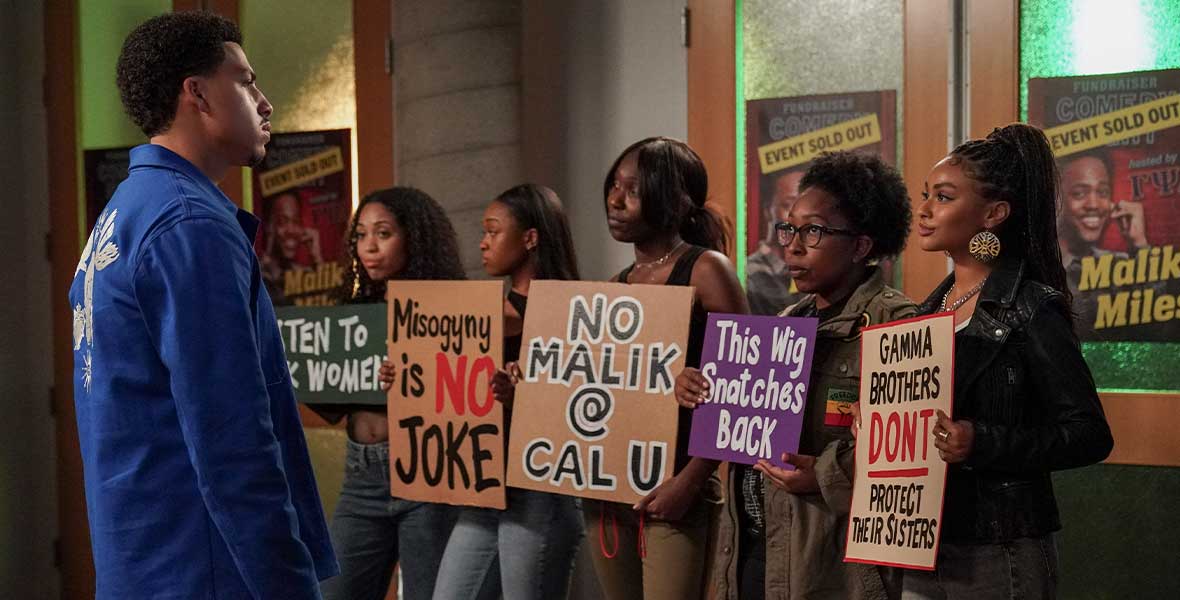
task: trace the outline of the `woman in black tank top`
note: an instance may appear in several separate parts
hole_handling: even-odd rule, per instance
[[[541,600],[566,597],[575,554],[584,532],[575,497],[511,488],[507,492],[507,507],[504,511],[484,508],[463,508],[449,540],[437,578],[435,598],[485,599],[499,597],[528,600]],[[504,303],[504,366],[492,379],[493,396],[505,405],[505,424],[509,423],[523,326],[529,288],[534,279],[576,280],[579,276],[569,227],[558,196],[550,189],[528,183],[508,190],[491,202],[485,211],[480,246],[482,263],[489,276],[508,278],[510,285]],[[505,443],[511,433],[506,430]]]
[[[708,188],[706,168],[698,155],[682,141],[661,137],[642,140],[624,150],[605,176],[603,192],[608,226],[614,240],[633,244],[636,261],[613,279],[623,283],[692,286],[695,290],[685,365],[699,366],[707,312],[748,313],[747,301],[732,265],[724,253],[729,236],[720,218],[705,206]],[[703,596],[709,508],[706,496],[718,497],[714,486],[707,485],[717,465],[716,461],[687,457],[689,415],[683,410],[679,416],[675,474],[634,506],[600,501],[585,501],[585,516],[590,536],[597,536],[601,548],[617,545],[620,550],[615,559],[594,551],[596,567],[606,598],[636,597],[640,591],[645,599],[691,599]]]

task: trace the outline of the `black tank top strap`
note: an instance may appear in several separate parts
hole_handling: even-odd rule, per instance
[[[629,283],[628,280],[630,274],[634,267],[634,263],[632,263],[619,272],[616,277],[616,281],[620,283]]]
[[[672,271],[666,281],[666,285],[678,285],[685,286],[690,285],[691,281],[692,272],[696,262],[706,251],[704,247],[690,245],[686,251],[682,254],[673,267]]]
[[[514,290],[509,290],[506,299],[513,308],[522,318],[524,317],[527,305],[527,296],[519,293]]]

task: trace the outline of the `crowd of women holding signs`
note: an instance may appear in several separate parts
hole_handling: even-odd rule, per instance
[[[320,408],[331,420],[347,419],[349,436],[344,487],[330,530],[343,572],[324,587],[326,598],[380,599],[399,563],[407,598],[566,598],[577,549],[587,537],[600,586],[606,598],[1054,598],[1057,566],[1053,534],[1060,526],[1049,472],[1100,462],[1111,450],[1112,438],[1073,328],[1070,299],[1056,235],[1057,173],[1045,136],[1030,125],[1012,124],[959,146],[933,167],[914,206],[897,171],[874,155],[841,152],[819,156],[802,177],[799,196],[773,230],[802,301],[779,309],[784,317],[815,319],[816,327],[798,415],[799,435],[791,449],[720,464],[689,449],[693,412],[725,395],[702,368],[702,357],[726,350],[704,347],[709,314],[744,315],[749,306],[726,250],[727,225],[707,207],[708,177],[702,159],[682,141],[648,138],[626,147],[605,173],[602,204],[612,238],[633,246],[635,260],[605,284],[550,284],[580,279],[567,219],[556,193],[539,185],[520,185],[494,197],[485,210],[480,246],[485,271],[511,284],[502,301],[503,339],[489,393],[505,408],[505,507],[449,506],[391,495],[390,414],[374,406]],[[909,568],[882,540],[880,560],[845,561],[862,426],[861,342],[864,330],[925,315],[953,313],[953,373],[943,373],[954,409],[927,415],[920,444],[946,472],[945,491],[927,491],[926,498],[945,498],[932,529],[933,570]],[[366,196],[352,220],[343,302],[381,302],[386,282],[464,279],[455,232],[438,204],[422,191],[395,187]],[[876,264],[901,253],[913,225],[923,250],[947,254],[954,270],[920,305],[890,286]],[[396,359],[397,341],[381,371],[384,386],[397,388],[417,375]],[[677,286],[686,301],[662,306],[645,300],[649,286]],[[751,358],[773,349],[736,334],[731,343]],[[629,432],[651,425],[669,432],[663,441],[644,440]],[[672,327],[655,326],[670,315]]]

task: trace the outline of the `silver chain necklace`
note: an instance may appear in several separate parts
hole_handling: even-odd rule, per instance
[[[947,303],[949,296],[954,287],[953,284],[944,294],[940,306],[940,312],[955,311],[973,297],[980,292],[987,278],[985,278],[948,306]]]
[[[660,266],[667,262],[672,255],[684,244],[684,240],[679,240],[666,254],[659,258],[651,261],[641,262],[636,262],[633,268],[637,269],[640,268],[648,268]]]

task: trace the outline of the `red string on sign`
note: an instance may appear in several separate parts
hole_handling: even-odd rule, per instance
[[[612,521],[611,528],[614,535],[614,550],[608,552],[606,545],[605,522],[607,516],[604,502],[598,502],[600,510],[599,531],[600,550],[605,558],[612,559],[617,555],[618,549],[618,537],[617,519],[613,513],[609,514]]]
[[[639,516],[638,539],[638,548],[641,559],[646,557],[645,522],[645,512],[641,511]]]

